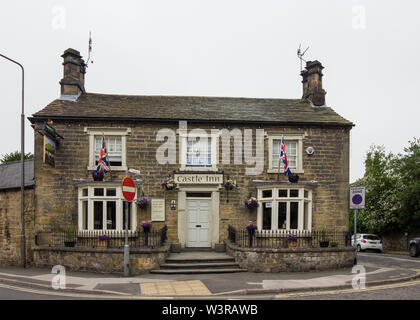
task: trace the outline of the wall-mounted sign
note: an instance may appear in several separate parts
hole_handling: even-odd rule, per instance
[[[165,200],[163,199],[152,199],[151,202],[151,220],[154,221],[165,221]]]
[[[49,164],[54,167],[55,165],[55,157],[56,143],[57,142],[52,139],[45,135],[44,136],[43,158],[43,162]]]
[[[223,182],[223,174],[175,174],[174,177],[175,183],[180,184],[222,184]]]

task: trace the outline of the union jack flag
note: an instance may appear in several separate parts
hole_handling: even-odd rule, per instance
[[[280,159],[283,163],[284,167],[284,175],[287,176],[288,174],[292,174],[291,170],[290,169],[288,166],[288,162],[285,148],[286,149],[285,145],[284,136],[282,136],[281,143]]]
[[[98,163],[96,172],[97,170],[98,174],[99,172],[106,173],[109,171],[110,171],[110,167],[108,157],[106,150],[106,145],[104,137],[104,134],[103,134],[101,142],[101,147],[100,147]]]

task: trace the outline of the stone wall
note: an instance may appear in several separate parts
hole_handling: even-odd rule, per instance
[[[89,159],[88,134],[84,132],[84,127],[110,127],[131,128],[131,132],[127,137],[127,166],[141,170],[141,178],[144,182],[138,190],[139,194],[166,199],[166,221],[154,223],[153,228],[161,228],[165,223],[168,227],[168,238],[174,242],[178,241],[178,211],[169,209],[171,200],[178,201],[178,190],[163,191],[160,185],[162,178],[180,169],[180,164],[159,165],[156,159],[156,150],[163,143],[156,140],[156,133],[163,128],[178,129],[178,123],[163,123],[100,121],[68,121],[54,120],[54,127],[64,138],[56,151],[55,168],[42,162],[42,136],[35,132],[35,175],[36,181],[35,194],[37,205],[35,214],[37,231],[57,230],[71,223],[77,224],[78,208],[77,186],[73,183],[73,179],[92,179],[90,172],[87,168]],[[263,128],[269,135],[275,135],[299,133],[306,133],[307,137],[303,141],[303,164],[304,174],[300,174],[300,181],[318,181],[318,186],[314,188],[312,213],[313,229],[323,226],[340,231],[348,231],[349,141],[349,129],[330,127],[279,127],[235,124],[228,129],[238,128],[243,132],[244,128],[252,129],[255,140],[255,129]],[[256,210],[250,211],[244,207],[243,202],[251,195],[256,196],[256,189],[251,185],[253,180],[276,181],[278,175],[274,173],[267,173],[268,165],[268,142],[266,138],[264,157],[265,166],[262,174],[254,176],[245,176],[246,164],[233,165],[233,138],[231,144],[231,165],[218,164],[218,170],[224,172],[225,178],[237,179],[240,188],[227,193],[224,189],[220,190],[220,219],[219,224],[220,242],[227,238],[227,228],[229,224],[239,228],[245,227],[250,219],[256,221],[257,215]],[[201,128],[206,130],[228,128],[226,124],[196,124],[188,123],[188,129]],[[138,210],[138,226],[141,220],[150,219],[150,208]],[[112,179],[122,179],[125,173],[112,171]],[[314,147],[315,153],[309,157],[304,150],[309,146]],[[42,123],[35,123],[35,129],[41,129]],[[177,142],[177,164],[179,156],[179,147]],[[286,177],[282,174],[279,179],[286,181]],[[219,154],[223,151],[219,142]],[[111,179],[108,173],[104,179]]]
[[[266,272],[270,273],[285,272],[312,271],[317,271],[352,267],[356,256],[355,249],[350,247],[326,248],[290,248],[286,249],[282,248],[275,249],[265,248],[247,248],[239,247],[228,240],[225,240],[227,254],[235,258],[235,261],[243,268],[247,269],[251,272]]]
[[[21,251],[20,247],[21,235],[21,193],[20,189],[8,189],[6,190],[0,190],[0,265],[10,265],[17,266],[21,265]],[[34,239],[33,235],[34,225],[34,220],[33,218],[35,209],[34,206],[34,189],[27,189],[25,191],[25,225],[26,247],[26,255],[28,264],[32,263],[32,253],[31,248]]]
[[[70,271],[87,271],[103,273],[115,273],[120,274],[124,272],[124,254],[123,249],[80,248],[71,248],[38,246],[34,248],[34,267],[51,268],[55,265],[61,265]],[[133,275],[144,273],[150,270],[159,268],[160,264],[164,262],[169,252],[170,245],[166,243],[163,247],[151,249],[136,249],[132,248],[130,251],[130,274]]]

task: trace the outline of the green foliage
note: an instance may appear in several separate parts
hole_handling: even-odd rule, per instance
[[[65,231],[67,238],[68,241],[73,241],[75,234],[76,230],[74,226],[73,225],[69,225],[65,230]]]
[[[13,152],[9,153],[7,153],[1,156],[0,163],[3,164],[15,161],[20,161],[21,159],[21,152],[17,151]],[[25,160],[30,159],[31,159],[35,156],[31,153],[26,153],[25,156]]]
[[[352,186],[364,186],[366,189],[365,210],[358,210],[357,219],[357,232],[362,233],[376,233],[380,234],[392,231],[405,231],[418,228],[420,225],[420,139],[415,139],[410,143],[410,147],[404,149],[405,153],[396,155],[386,152],[383,146],[372,146],[367,154],[366,163],[365,176],[361,179],[352,184]],[[350,231],[353,231],[353,212],[349,214],[350,224]]]
[[[331,242],[330,245],[332,247],[338,247],[339,245],[339,243],[337,242]]]

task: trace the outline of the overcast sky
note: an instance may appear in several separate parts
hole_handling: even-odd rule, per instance
[[[330,0],[270,1],[220,0],[88,1],[52,1],[9,1],[2,3],[0,14],[0,52],[22,63],[26,73],[25,113],[28,117],[60,96],[59,80],[62,76],[62,52],[71,46],[87,58],[89,30],[93,39],[93,64],[89,64],[86,80],[86,90],[90,92],[124,94],[287,98],[300,98],[302,93],[299,61],[295,53],[300,44],[310,47],[305,56],[308,60],[320,60],[324,66],[324,86],[327,104],[342,116],[356,124],[351,133],[350,181],[363,176],[366,151],[373,144],[384,145],[388,151],[401,152],[414,137],[419,137],[420,101],[418,94],[420,86],[419,58],[420,2],[415,0],[393,1],[376,0],[342,1]],[[0,100],[1,106],[0,129],[0,155],[20,149],[20,68],[0,57]],[[26,151],[33,152],[33,130],[26,120]]]

